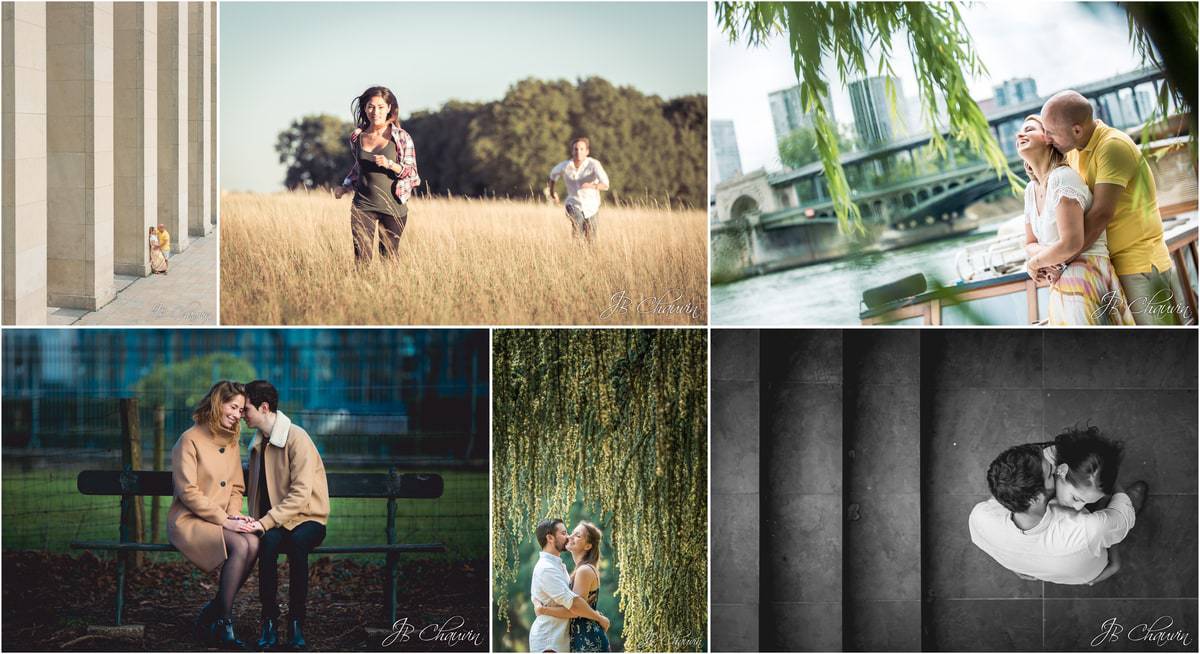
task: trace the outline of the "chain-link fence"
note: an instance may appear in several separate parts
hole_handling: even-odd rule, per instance
[[[119,527],[120,497],[81,495],[75,486],[78,472],[89,469],[121,470],[123,440],[134,437],[141,447],[140,470],[170,470],[170,452],[180,434],[191,426],[194,401],[218,378],[267,378],[280,389],[280,408],[311,435],[329,472],[421,472],[441,474],[445,493],[435,500],[397,499],[397,536],[400,542],[445,542],[450,558],[482,558],[487,556],[488,436],[487,333],[473,330],[251,330],[264,333],[249,339],[231,330],[73,330],[16,330],[4,332],[2,525],[4,549],[67,551],[72,540],[116,540]],[[387,500],[332,498],[327,545],[385,542]],[[143,498],[145,541],[166,542],[166,514],[172,498]],[[121,399],[134,399],[137,419],[121,420]],[[246,428],[242,434],[243,462],[254,434]]]

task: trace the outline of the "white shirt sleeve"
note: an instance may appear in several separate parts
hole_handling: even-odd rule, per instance
[[[593,163],[598,181],[605,185],[609,185],[610,183],[606,172],[599,161],[593,160]]]
[[[1125,539],[1128,533],[1135,523],[1135,513],[1130,499],[1127,494],[1122,492],[1113,494],[1106,508],[1095,512],[1085,517],[1085,526],[1087,534],[1088,548],[1093,554],[1099,556],[1101,551],[1118,543]]]
[[[1085,212],[1091,206],[1091,193],[1084,181],[1075,170],[1067,166],[1062,166],[1052,171],[1047,180],[1047,206],[1057,206],[1064,197],[1077,202]]]
[[[577,596],[571,589],[562,575],[548,567],[544,567],[539,573],[540,589],[547,594],[551,602],[556,603],[568,609]]]
[[[549,179],[554,182],[562,176],[568,161],[563,161],[553,167],[549,174]]]

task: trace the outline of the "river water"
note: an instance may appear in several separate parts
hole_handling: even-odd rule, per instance
[[[767,325],[790,326],[828,325],[859,325],[862,291],[920,272],[947,285],[959,279],[954,264],[958,251],[966,245],[993,237],[1004,220],[989,223],[968,235],[920,244],[897,250],[863,255],[777,272],[711,288],[711,319],[713,325]]]

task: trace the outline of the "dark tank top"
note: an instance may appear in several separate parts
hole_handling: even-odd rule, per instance
[[[369,152],[361,146],[357,148],[360,172],[355,190],[353,206],[363,211],[381,213],[396,216],[400,213],[400,203],[394,196],[391,189],[396,176],[394,172],[374,163],[374,156],[382,155],[391,161],[396,162],[396,145],[389,140],[378,152]]]

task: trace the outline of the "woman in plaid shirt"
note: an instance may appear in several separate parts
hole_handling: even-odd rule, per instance
[[[335,192],[337,199],[350,190],[354,191],[351,213],[352,232],[356,262],[363,264],[371,262],[377,225],[379,233],[379,250],[381,258],[395,255],[408,215],[407,203],[414,188],[420,184],[413,141],[408,133],[399,127],[398,104],[393,93],[384,86],[372,86],[352,101],[351,106],[358,128],[350,139],[355,161],[349,173]]]

